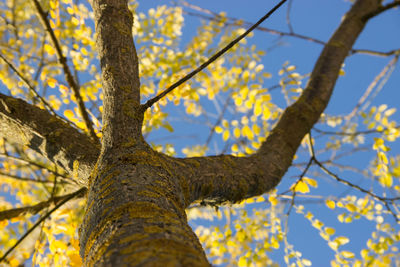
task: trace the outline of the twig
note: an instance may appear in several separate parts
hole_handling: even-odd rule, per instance
[[[312,156],[309,160],[307,165],[306,167],[301,174],[300,177],[294,185],[293,188],[292,193],[292,197],[290,205],[288,210],[286,214],[288,216],[289,216],[292,209],[294,205],[296,194],[296,193],[295,189],[298,183],[303,180],[303,178],[309,169],[312,164],[313,160],[314,162],[314,157]],[[282,195],[286,192],[283,193],[279,195]]]
[[[291,21],[290,14],[291,9],[293,1],[294,0],[289,0],[287,7],[286,17],[286,21],[289,28],[290,33],[293,33],[294,32]]]
[[[6,154],[2,153],[0,153],[0,157],[7,158],[32,165],[37,167],[41,169],[44,169],[51,173],[55,174],[57,176],[64,177],[62,178],[74,181],[71,179],[67,176],[51,169],[43,165],[33,161],[29,159],[20,158]],[[76,182],[75,180],[74,182]]]
[[[388,201],[393,201],[400,200],[400,197],[396,197],[392,198],[382,197],[377,195],[373,193],[368,190],[364,189],[359,186],[341,178],[337,175],[333,173],[328,169],[320,162],[316,159],[314,159],[314,162],[323,170],[332,177],[336,179],[336,180],[340,182],[356,189],[373,197],[374,198],[383,202]]]
[[[353,132],[354,133],[348,132],[340,132],[326,131],[315,128],[312,129],[319,133],[324,134],[332,135],[351,136],[355,136],[363,134],[370,134],[377,133],[381,133],[388,129],[389,128],[385,128],[381,130],[369,130]],[[393,128],[396,129],[400,129],[400,126],[397,126]]]
[[[209,20],[222,21],[222,17],[227,19],[231,22],[224,22],[225,25],[240,26],[248,26],[253,24],[247,21],[231,17],[223,17],[218,14],[206,9],[190,4],[186,2],[182,1],[183,5],[195,10],[208,14],[209,16],[202,14],[192,12],[188,11],[184,11],[185,14],[202,18]],[[319,39],[304,35],[293,32],[287,32],[258,26],[256,29],[257,30],[274,34],[281,36],[285,36],[292,37],[304,40],[309,41],[322,45],[326,45],[326,42]],[[400,49],[397,49],[386,52],[377,51],[365,49],[350,49],[350,55],[356,54],[367,54],[369,55],[387,57],[399,53]]]
[[[34,179],[27,177],[22,177],[15,175],[10,174],[0,171],[0,176],[3,176],[8,178],[13,179],[24,182],[28,182],[39,183],[46,184],[53,183],[53,181],[45,180],[40,180]],[[60,182],[63,183],[67,183],[65,182]]]
[[[400,6],[400,1],[398,0],[394,0],[394,1],[379,8],[375,10],[366,16],[365,17],[367,20],[373,17],[378,15],[383,12],[388,10],[397,6]]]
[[[369,195],[378,200],[382,201],[387,209],[393,216],[395,218],[396,222],[399,222],[399,218],[397,216],[392,210],[389,205],[388,202],[392,203],[397,200],[400,200],[400,197],[388,198],[379,196],[359,186],[341,178],[337,175],[332,172],[328,169],[320,162],[316,159],[311,137],[310,133],[309,137],[312,155],[312,160],[323,170],[329,175],[337,180],[337,181],[347,185],[360,191]]]
[[[59,203],[64,200],[68,198],[72,195],[76,196],[76,192],[73,193],[61,196],[56,196],[32,206],[28,206],[24,207],[11,209],[2,211],[0,211],[0,221],[5,220],[9,220],[9,219],[24,215],[28,213],[33,214],[33,215],[38,213],[42,210],[48,207],[53,204],[57,205]],[[86,191],[83,191],[82,194],[83,195]]]
[[[231,42],[221,50],[215,54],[200,66],[190,73],[186,75],[175,83],[153,98],[149,100],[144,104],[142,105],[143,111],[150,107],[170,92],[190,79],[205,68],[221,56],[231,48],[245,37],[256,28],[265,20],[277,10],[280,6],[284,4],[287,0],[282,0],[257,22],[253,25],[246,31],[238,37]],[[38,0],[33,0],[36,1]]]
[[[29,235],[33,230],[45,220],[55,211],[64,204],[70,200],[76,197],[81,197],[85,194],[87,189],[86,188],[82,188],[77,191],[68,195],[69,196],[65,198],[52,209],[40,218],[24,235],[20,237],[18,241],[9,249],[7,251],[0,259],[0,263],[5,260],[8,255]]]
[[[357,112],[360,108],[361,106],[366,100],[378,83],[398,61],[398,56],[396,56],[390,61],[374,79],[368,87],[365,92],[349,115],[348,115],[344,118],[348,121],[353,117],[354,117]]]
[[[53,108],[49,105],[45,99],[41,96],[39,94],[26,78],[20,73],[18,69],[1,54],[0,53],[0,58],[11,68],[24,83],[28,88],[43,104],[53,115],[56,115],[56,113]]]
[[[61,65],[62,65],[65,76],[65,78],[69,85],[72,89],[75,97],[77,101],[78,107],[90,136],[94,142],[98,143],[99,141],[97,136],[94,130],[93,125],[86,110],[84,102],[80,93],[80,89],[73,77],[68,65],[66,57],[63,55],[61,47],[55,34],[50,24],[46,14],[42,8],[38,0],[31,0],[33,1],[37,11],[40,19],[45,28],[48,32],[51,40],[55,48],[58,60]]]

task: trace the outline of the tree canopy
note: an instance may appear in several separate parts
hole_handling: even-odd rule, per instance
[[[79,266],[114,259],[120,250],[133,255],[130,263],[150,263],[153,258],[180,250],[176,261],[206,265],[201,244],[211,265],[260,266],[284,264],[291,266],[310,266],[314,261],[307,244],[316,251],[320,243],[326,246],[331,256],[324,261],[334,266],[387,266],[399,263],[400,159],[398,140],[400,133],[396,108],[378,97],[385,91],[399,86],[394,76],[400,52],[399,43],[389,44],[389,48],[360,46],[356,40],[376,19],[398,13],[399,1],[360,0],[346,3],[347,9],[325,40],[298,32],[291,16],[297,12],[295,0],[281,1],[280,13],[276,14],[271,3],[265,3],[265,15],[279,16],[287,31],[253,23],[243,18],[230,16],[229,12],[218,12],[184,1],[150,8],[142,1],[127,1],[7,0],[0,5],[0,262],[14,267],[24,263],[42,266]],[[353,94],[350,109],[325,109],[335,89],[366,70],[352,67],[357,60],[373,65],[378,57],[380,61],[371,77],[362,76],[359,88],[347,88],[340,98]],[[284,44],[299,41],[315,48],[315,56],[304,66],[290,58],[268,61],[277,50],[292,49]],[[151,240],[159,245],[156,256],[137,250],[136,239]],[[349,246],[361,233],[363,243],[358,246]],[[314,231],[307,240],[299,241],[304,231]],[[334,96],[332,105],[350,102]],[[116,237],[122,244],[122,249],[113,243]],[[160,236],[172,236],[167,243]],[[185,242],[180,243],[178,236],[184,236]],[[186,223],[186,216],[195,234]]]

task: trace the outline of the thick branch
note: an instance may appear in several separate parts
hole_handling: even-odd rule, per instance
[[[351,50],[355,41],[367,22],[366,15],[379,8],[381,0],[358,0],[345,16],[339,27],[325,46],[315,66],[305,90],[299,99],[293,105],[286,109],[278,123],[256,154],[246,158],[238,158],[231,156],[223,156],[196,158],[182,159],[181,164],[185,166],[182,170],[182,174],[187,178],[191,197],[190,201],[207,199],[213,202],[234,201],[267,192],[277,185],[291,164],[294,155],[303,138],[311,129],[316,122],[327,105],[334,87],[339,71],[344,60]]]
[[[133,41],[132,32],[133,18],[125,0],[94,0],[92,4],[95,16],[95,24],[97,36],[97,50],[99,54],[102,76],[104,99],[103,104],[104,108],[103,117],[103,149],[119,149],[123,143],[130,141],[142,141],[141,129],[143,118],[143,111],[140,107],[140,86],[137,54]]]
[[[32,206],[28,206],[24,207],[11,209],[2,211],[0,211],[0,221],[5,220],[6,220],[20,216],[22,216],[28,213],[32,214],[36,214],[46,208],[53,204],[57,205],[61,202],[67,199],[71,199],[71,197],[83,197],[88,189],[84,188],[80,190],[78,195],[76,192],[74,192],[66,195],[53,197],[49,199],[46,201],[44,201]]]
[[[41,154],[74,177],[81,185],[86,185],[88,176],[97,159],[100,148],[87,136],[46,111],[27,103],[22,100],[0,94],[0,136],[11,142],[26,146]]]

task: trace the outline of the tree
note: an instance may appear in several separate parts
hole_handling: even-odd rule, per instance
[[[380,189],[372,191],[340,177],[329,169],[315,151],[311,131],[318,120],[332,124],[333,118],[323,115],[346,57],[355,51],[352,46],[369,20],[400,4],[398,0],[384,5],[378,0],[359,0],[354,3],[322,51],[304,89],[300,88],[295,102],[282,111],[272,104],[267,90],[246,86],[262,73],[262,66],[257,63],[261,53],[242,44],[231,47],[227,35],[222,35],[220,47],[228,45],[233,67],[227,70],[222,60],[211,59],[210,73],[200,72],[185,85],[187,70],[204,62],[204,56],[212,52],[207,45],[215,41],[225,24],[242,24],[221,14],[203,26],[204,33],[196,36],[185,51],[179,51],[178,38],[182,24],[181,8],[161,8],[150,11],[148,17],[135,14],[135,5],[122,0],[93,0],[97,62],[94,49],[93,28],[84,24],[89,17],[86,5],[77,5],[69,0],[32,1],[11,1],[2,7],[2,20],[1,77],[10,94],[0,94],[0,134],[2,138],[2,175],[15,197],[25,206],[19,209],[5,204],[0,216],[7,238],[13,234],[21,239],[2,239],[5,251],[1,259],[13,266],[18,265],[22,257],[31,258],[30,248],[34,247],[33,261],[43,264],[80,265],[80,259],[75,250],[79,245],[74,233],[80,221],[79,248],[84,264],[91,266],[162,266],[209,266],[208,260],[198,238],[188,223],[185,210],[195,203],[215,207],[259,196],[274,189],[281,181],[302,142],[310,147],[310,157],[298,179],[285,194],[292,195],[287,214],[294,208],[312,222],[336,253],[335,264],[346,264],[354,258],[354,253],[338,249],[349,240],[344,237],[331,238],[335,231],[301,209],[302,205],[295,205],[295,197],[317,185],[317,180],[305,176],[312,166],[317,166],[338,182],[362,192],[365,198],[350,198],[338,201],[327,199],[328,207],[339,205],[349,210],[342,220],[370,214],[378,201],[398,221],[399,167],[398,158],[388,159],[388,143],[399,137],[398,125],[388,120],[394,111],[383,106],[367,113],[355,112],[369,122],[369,131],[379,133],[373,145],[377,160],[372,163],[374,183],[380,185]],[[232,135],[237,139],[243,137],[243,146],[233,145],[232,150],[236,155],[173,157],[170,147],[151,146],[143,137],[159,126],[171,130],[163,107],[168,100],[178,105],[183,102],[187,114],[199,114],[200,95],[216,93],[226,94],[247,116],[247,122],[229,123],[221,117],[212,131],[221,132],[225,142]],[[388,238],[379,239],[361,256],[365,264],[395,258],[388,249],[400,239],[394,229],[387,229]],[[285,65],[281,73],[286,75],[279,86],[285,88],[307,78],[293,72],[294,67]],[[309,261],[303,258],[287,243],[285,261],[298,260],[297,264],[309,265]],[[356,146],[359,135],[350,120],[343,127],[345,136]],[[285,232],[281,229],[267,241],[273,247],[285,239]],[[280,196],[273,190],[268,199],[272,209]],[[143,48],[139,56],[133,43],[132,31]],[[397,50],[388,53],[372,52],[393,56],[392,67],[400,54]],[[236,28],[230,34],[244,36],[243,29]],[[44,234],[48,240],[50,255],[46,256]],[[240,257],[238,265],[249,264],[247,257]],[[177,82],[164,91],[155,88]],[[239,86],[240,90],[230,93],[225,89]],[[226,75],[236,78],[229,81],[221,78]],[[40,218],[23,216],[40,213]],[[187,150],[189,154],[198,155],[199,151]],[[269,259],[259,254],[259,262]],[[316,128],[327,136],[332,133]],[[248,229],[238,228],[237,235]],[[141,96],[148,97],[147,101],[141,102]],[[335,150],[334,144],[327,149]],[[86,202],[80,201],[85,195]]]

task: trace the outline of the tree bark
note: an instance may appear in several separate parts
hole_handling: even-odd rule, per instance
[[[81,254],[86,266],[209,266],[208,262],[199,241],[186,221],[185,208],[195,201],[204,201],[217,204],[237,201],[267,192],[277,185],[291,164],[294,155],[303,138],[312,128],[329,102],[341,65],[370,17],[381,5],[382,0],[358,0],[344,17],[340,25],[322,51],[303,94],[293,105],[286,109],[278,123],[256,154],[242,158],[227,155],[181,159],[169,157],[152,150],[141,135],[144,108],[140,103],[140,86],[138,72],[138,60],[132,38],[132,17],[125,0],[93,0],[97,38],[97,46],[102,70],[104,103],[102,144],[100,148],[85,135],[46,112],[23,101],[0,95],[0,135],[10,141],[29,146],[77,177],[81,184],[88,187],[88,199],[85,217],[80,230]],[[71,136],[75,141],[70,144]]]

